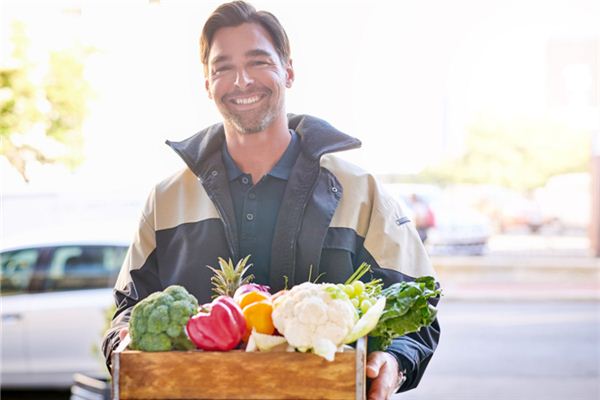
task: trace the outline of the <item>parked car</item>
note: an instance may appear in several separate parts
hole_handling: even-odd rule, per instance
[[[73,382],[73,375],[77,372],[96,377],[107,377],[107,372],[100,351],[100,342],[113,301],[112,290],[125,255],[129,241],[125,239],[101,238],[95,229],[93,238],[82,238],[82,231],[75,231],[65,236],[57,230],[42,236],[46,239],[34,240],[32,234],[26,239],[3,244],[0,252],[1,266],[2,333],[1,346],[1,388],[40,388],[45,387],[68,388]]]
[[[576,230],[580,232],[585,232],[590,223],[591,217],[591,189],[592,185],[590,173],[571,173],[567,174],[557,175],[550,178],[545,185],[536,191],[536,198],[538,202],[545,221],[548,225],[552,225],[561,232],[569,230]]]
[[[410,200],[415,195],[423,202],[427,204],[431,221],[427,229],[424,242],[430,255],[481,255],[486,251],[488,241],[492,233],[492,225],[488,217],[474,208],[464,198],[456,187],[443,189],[438,186],[429,184],[385,184],[386,188],[404,207],[408,206],[411,210],[408,214],[415,225],[417,218],[417,210],[413,209],[415,202]]]
[[[428,238],[425,243],[430,255],[483,255],[487,249],[487,244],[492,233],[491,223],[487,217],[481,213],[469,207],[454,201],[450,201],[446,200],[434,202],[431,205],[435,218],[435,225],[428,232]]]

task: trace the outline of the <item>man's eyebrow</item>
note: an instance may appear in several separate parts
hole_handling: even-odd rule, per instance
[[[247,57],[262,57],[260,56],[272,57],[273,55],[269,52],[265,50],[259,49],[254,49],[246,52],[245,55]],[[215,57],[209,62],[212,64],[229,61],[231,60],[231,57],[227,55],[219,55]]]
[[[219,55],[212,59],[210,63],[213,64],[215,64],[221,62],[229,61],[231,58],[230,56],[224,55]]]
[[[254,49],[245,53],[245,56],[248,57],[265,56],[270,57],[273,55],[269,52],[261,49]]]

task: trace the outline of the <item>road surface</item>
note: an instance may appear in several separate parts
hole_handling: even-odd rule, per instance
[[[423,400],[427,399],[462,400],[596,400],[600,399],[600,302],[452,302],[440,303],[439,317],[442,328],[442,340],[418,389],[394,396],[394,400]]]

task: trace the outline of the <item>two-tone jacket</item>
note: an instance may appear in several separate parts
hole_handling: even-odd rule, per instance
[[[309,270],[313,277],[323,273],[321,281],[344,282],[363,261],[371,264],[375,277],[382,278],[385,285],[435,273],[414,227],[398,205],[372,176],[332,153],[361,146],[359,141],[337,130],[327,123],[314,117],[289,115],[289,127],[299,134],[301,149],[288,181],[275,228],[268,284],[274,292],[283,288],[287,277],[289,286],[309,280]],[[246,255],[238,252],[238,232],[221,150],[224,142],[223,124],[216,124],[181,142],[167,142],[181,157],[187,165],[185,169],[156,185],[145,206],[135,238],[129,249],[114,290],[117,309],[111,328],[105,337],[103,347],[108,364],[112,352],[118,344],[118,331],[127,324],[132,306],[151,293],[175,284],[182,285],[202,303],[210,300],[212,272],[205,266],[217,264],[217,257],[231,258],[235,261]],[[439,341],[439,328],[437,321],[431,326],[396,340],[389,351],[396,356],[408,379],[400,390],[407,390],[417,385]]]

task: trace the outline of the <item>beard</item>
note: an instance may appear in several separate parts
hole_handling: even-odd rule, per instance
[[[229,107],[229,102],[228,97],[238,94],[225,95],[221,100],[219,107],[221,113],[224,119],[225,123],[232,125],[238,132],[245,134],[257,133],[265,130],[283,111],[283,101],[273,101],[272,90],[266,89],[258,93],[265,95],[260,101],[261,103],[259,107],[255,109],[244,111],[235,110]]]

